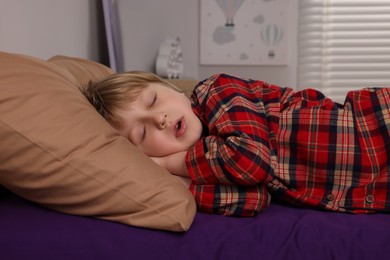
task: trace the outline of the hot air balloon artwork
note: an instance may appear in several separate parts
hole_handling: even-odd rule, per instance
[[[234,27],[234,18],[238,10],[241,6],[244,1],[245,0],[215,0],[215,1],[218,5],[224,14],[226,21],[225,26],[228,27]]]
[[[270,48],[268,52],[268,58],[272,59],[276,56],[274,48],[280,43],[284,36],[283,29],[279,26],[275,24],[268,24],[261,30],[260,34],[262,42],[268,47]]]
[[[288,64],[289,24],[290,0],[200,0],[200,64],[205,65],[255,65],[270,65],[283,66]]]

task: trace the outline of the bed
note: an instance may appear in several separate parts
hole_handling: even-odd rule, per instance
[[[112,73],[108,68],[94,62],[71,57],[57,56],[46,61],[17,54],[0,53],[0,137],[2,141],[0,156],[0,243],[1,259],[212,259],[386,259],[390,256],[390,216],[386,214],[354,215],[290,207],[274,201],[270,207],[257,216],[248,218],[235,218],[196,212],[195,204],[188,191],[175,179],[137,151],[106,124],[80,94],[78,88],[87,81]]]
[[[384,214],[354,216],[340,213],[326,212],[294,208],[274,203],[263,213],[251,218],[235,218],[197,213],[190,229],[181,233],[134,227],[107,221],[65,214],[46,209],[10,193],[2,196],[0,203],[0,244],[2,259],[195,259],[327,259],[387,259],[390,252],[389,216]]]

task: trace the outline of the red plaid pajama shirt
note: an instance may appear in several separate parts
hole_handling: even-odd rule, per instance
[[[367,89],[349,92],[344,105],[335,103],[316,90],[310,89],[295,92],[289,88],[283,88],[255,80],[238,78],[230,75],[217,74],[198,84],[191,98],[194,113],[201,119],[204,127],[203,137],[187,152],[186,162],[192,181],[190,189],[194,196],[200,211],[235,216],[251,216],[268,206],[271,197],[299,206],[354,213],[365,213],[390,210],[390,136],[390,89]]]

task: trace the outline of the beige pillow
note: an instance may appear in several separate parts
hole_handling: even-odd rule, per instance
[[[183,231],[189,228],[193,220],[196,208],[192,195],[184,186],[167,172],[155,164],[116,132],[93,108],[83,96],[77,87],[84,83],[112,73],[110,69],[92,61],[62,56],[57,56],[47,61],[31,57],[0,52],[0,184],[22,197],[52,209],[71,214],[95,217],[141,227],[177,231]]]

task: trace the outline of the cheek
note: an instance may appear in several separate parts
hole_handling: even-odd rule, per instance
[[[140,145],[139,146],[142,152],[149,156],[163,156],[168,155],[167,150],[169,149],[169,145],[170,143],[167,139],[162,133],[163,132],[155,132],[157,133],[150,134],[148,138]]]
[[[182,106],[191,106],[191,102],[189,98],[187,98],[184,94],[177,92],[175,92],[170,98],[175,100],[175,102],[173,102],[173,104],[178,105],[180,104]]]

